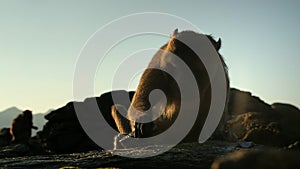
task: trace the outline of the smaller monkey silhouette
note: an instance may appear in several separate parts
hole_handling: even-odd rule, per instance
[[[38,128],[35,126],[33,126],[33,122],[32,121],[33,117],[32,116],[32,112],[28,110],[25,110],[25,111],[18,115],[12,122],[10,132],[12,136],[12,142],[15,143],[27,143],[31,137],[31,129],[33,129],[37,130]]]

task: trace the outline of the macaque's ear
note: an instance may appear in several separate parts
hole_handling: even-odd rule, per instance
[[[171,37],[172,37],[176,36],[178,33],[178,28],[177,28],[172,32]]]
[[[216,44],[216,46],[215,46],[217,51],[219,51],[219,50],[221,47],[221,39],[219,38]]]

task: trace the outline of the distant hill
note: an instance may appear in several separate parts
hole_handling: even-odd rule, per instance
[[[10,108],[9,108],[1,112],[0,113],[0,128],[6,127],[10,127],[12,121],[16,116],[22,112],[22,110],[21,110],[16,107],[12,107]]]
[[[16,107],[12,107],[0,112],[0,129],[6,127],[10,127],[11,125],[12,120],[19,114],[24,110],[21,110]],[[42,130],[43,126],[46,122],[46,118],[45,120],[44,115],[48,114],[48,113],[53,110],[48,110],[47,112],[43,113],[33,114],[33,124],[38,127],[38,130],[37,130],[32,130],[32,136],[34,136],[39,129],[40,130]]]

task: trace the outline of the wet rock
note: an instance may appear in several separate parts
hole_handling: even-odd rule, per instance
[[[2,128],[0,131],[0,147],[2,147],[10,144],[10,143],[12,139],[12,137],[10,133],[10,128]]]
[[[284,169],[299,168],[300,166],[300,153],[286,151],[280,150],[263,150],[265,151],[257,150],[253,151],[249,150],[240,150],[223,157],[219,158],[214,161],[211,168],[214,169],[269,169]]]

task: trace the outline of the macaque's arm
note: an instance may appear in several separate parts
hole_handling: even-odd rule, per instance
[[[124,117],[117,111],[119,110],[127,112],[126,108],[124,106],[120,105],[115,105],[113,106],[112,106],[111,110],[112,116],[118,129],[118,131],[122,134],[126,134],[124,135],[131,133],[132,131],[131,132],[130,121],[126,118]],[[118,110],[117,109],[118,106]]]

